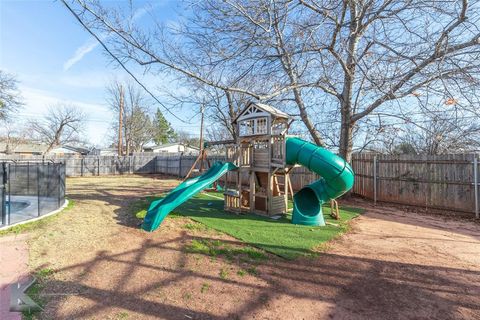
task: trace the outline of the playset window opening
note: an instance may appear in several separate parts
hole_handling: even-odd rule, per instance
[[[254,149],[268,149],[269,145],[269,141],[267,140],[257,140],[254,145]]]
[[[287,127],[287,124],[284,122],[279,122],[281,123],[277,123],[273,124],[272,129],[272,134],[277,135],[278,135],[282,134]]]
[[[268,133],[268,129],[267,124],[268,124],[267,117],[261,117],[259,118],[243,120],[239,122],[239,126],[240,136],[256,135],[261,134],[266,134]]]

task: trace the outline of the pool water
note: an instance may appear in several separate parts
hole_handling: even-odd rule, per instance
[[[24,209],[30,206],[30,202],[24,201],[6,201],[6,205],[7,209],[9,204],[10,206],[10,213],[14,213]]]

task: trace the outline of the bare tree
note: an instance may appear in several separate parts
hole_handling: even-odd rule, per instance
[[[4,119],[8,117],[9,113],[13,112],[19,109],[23,104],[21,100],[17,85],[18,83],[16,79],[11,75],[0,70],[0,119]]]
[[[237,94],[210,86],[194,84],[187,82],[184,85],[192,88],[192,92],[183,94],[169,88],[163,88],[162,92],[166,94],[170,105],[177,110],[182,110],[194,108],[199,108],[193,115],[192,119],[200,119],[200,107],[203,105],[205,109],[205,117],[211,123],[216,125],[206,128],[206,132],[210,139],[216,136],[218,138],[222,137],[226,139],[235,139],[237,135],[236,128],[232,125],[232,121],[245,104],[249,101],[248,97],[243,94]]]
[[[197,148],[199,147],[200,142],[199,135],[188,132],[182,130],[178,130],[180,131],[177,131],[177,142],[190,146]]]
[[[46,143],[48,146],[44,153],[47,154],[54,148],[61,145],[70,144],[78,144],[83,142],[82,135],[81,135],[85,121],[85,115],[81,112],[79,108],[74,105],[68,104],[57,104],[49,107],[44,119],[31,121],[30,125],[31,129],[38,139],[44,143]]]
[[[20,127],[15,125],[5,119],[0,121],[0,125],[2,129],[1,132],[2,136],[0,138],[1,142],[5,143],[5,151],[8,155],[13,152],[19,144],[27,142],[27,138],[30,134],[28,127],[26,128]]]
[[[107,9],[92,1],[73,0],[71,5],[64,0],[64,4],[92,34],[102,32],[111,35],[102,43],[116,61],[124,65],[131,62],[144,67],[146,72],[174,74],[233,95],[243,94],[264,101],[278,99],[288,107],[293,104],[310,135],[317,144],[325,144],[325,137],[318,126],[318,119],[328,117],[334,123],[335,141],[341,155],[350,160],[356,130],[376,111],[395,115],[398,101],[407,104],[418,95],[435,92],[443,100],[454,99],[466,108],[478,108],[478,99],[474,92],[478,82],[480,57],[479,44],[480,34],[479,27],[480,11],[478,2],[460,1],[372,1],[284,0],[274,1],[258,0],[246,1],[185,1],[191,10],[182,23],[174,27],[164,27],[159,24],[157,30],[146,31],[134,25],[127,15]],[[241,81],[246,78],[256,78],[259,86],[249,87]]]
[[[453,153],[479,152],[480,148],[480,123],[471,119],[458,119],[445,117],[444,115],[438,114],[433,116],[430,120],[425,122],[422,127],[417,126],[410,124],[397,129],[397,134],[384,140],[389,148],[383,148],[389,153],[410,153],[435,155]]]
[[[127,155],[133,152],[141,152],[145,144],[152,140],[154,130],[151,119],[149,115],[150,111],[150,105],[146,96],[143,91],[132,83],[123,83],[115,79],[107,88],[107,100],[111,109],[115,114],[117,120],[120,111],[123,111],[122,119],[123,145],[122,150],[125,150]],[[111,126],[118,132],[119,124],[116,120]],[[118,143],[118,136],[115,134],[114,140]],[[124,100],[122,103],[122,93],[124,91]],[[123,102],[123,107],[120,106]]]

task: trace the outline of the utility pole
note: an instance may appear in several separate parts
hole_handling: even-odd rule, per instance
[[[122,135],[123,129],[123,120],[124,100],[124,93],[123,86],[124,85],[120,84],[119,97],[119,116],[118,137],[118,155],[121,156],[123,155],[123,139]]]

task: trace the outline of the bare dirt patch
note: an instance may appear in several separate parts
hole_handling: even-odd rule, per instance
[[[216,239],[234,246],[242,246],[236,239],[212,231],[191,227],[191,220],[183,218],[167,219],[157,232],[147,233],[137,229],[138,220],[132,217],[128,210],[129,203],[144,196],[161,193],[179,182],[156,177],[124,176],[126,177],[78,178],[68,180],[68,194],[75,202],[75,207],[59,217],[54,222],[30,235],[31,270],[54,269],[43,292],[50,300],[40,318],[49,319],[329,319],[431,319],[480,319],[480,225],[462,221],[458,222],[406,213],[392,208],[367,208],[367,213],[353,221],[351,232],[333,243],[328,251],[315,258],[288,261],[272,256],[260,263],[192,253],[185,249],[194,239],[198,241]]]

